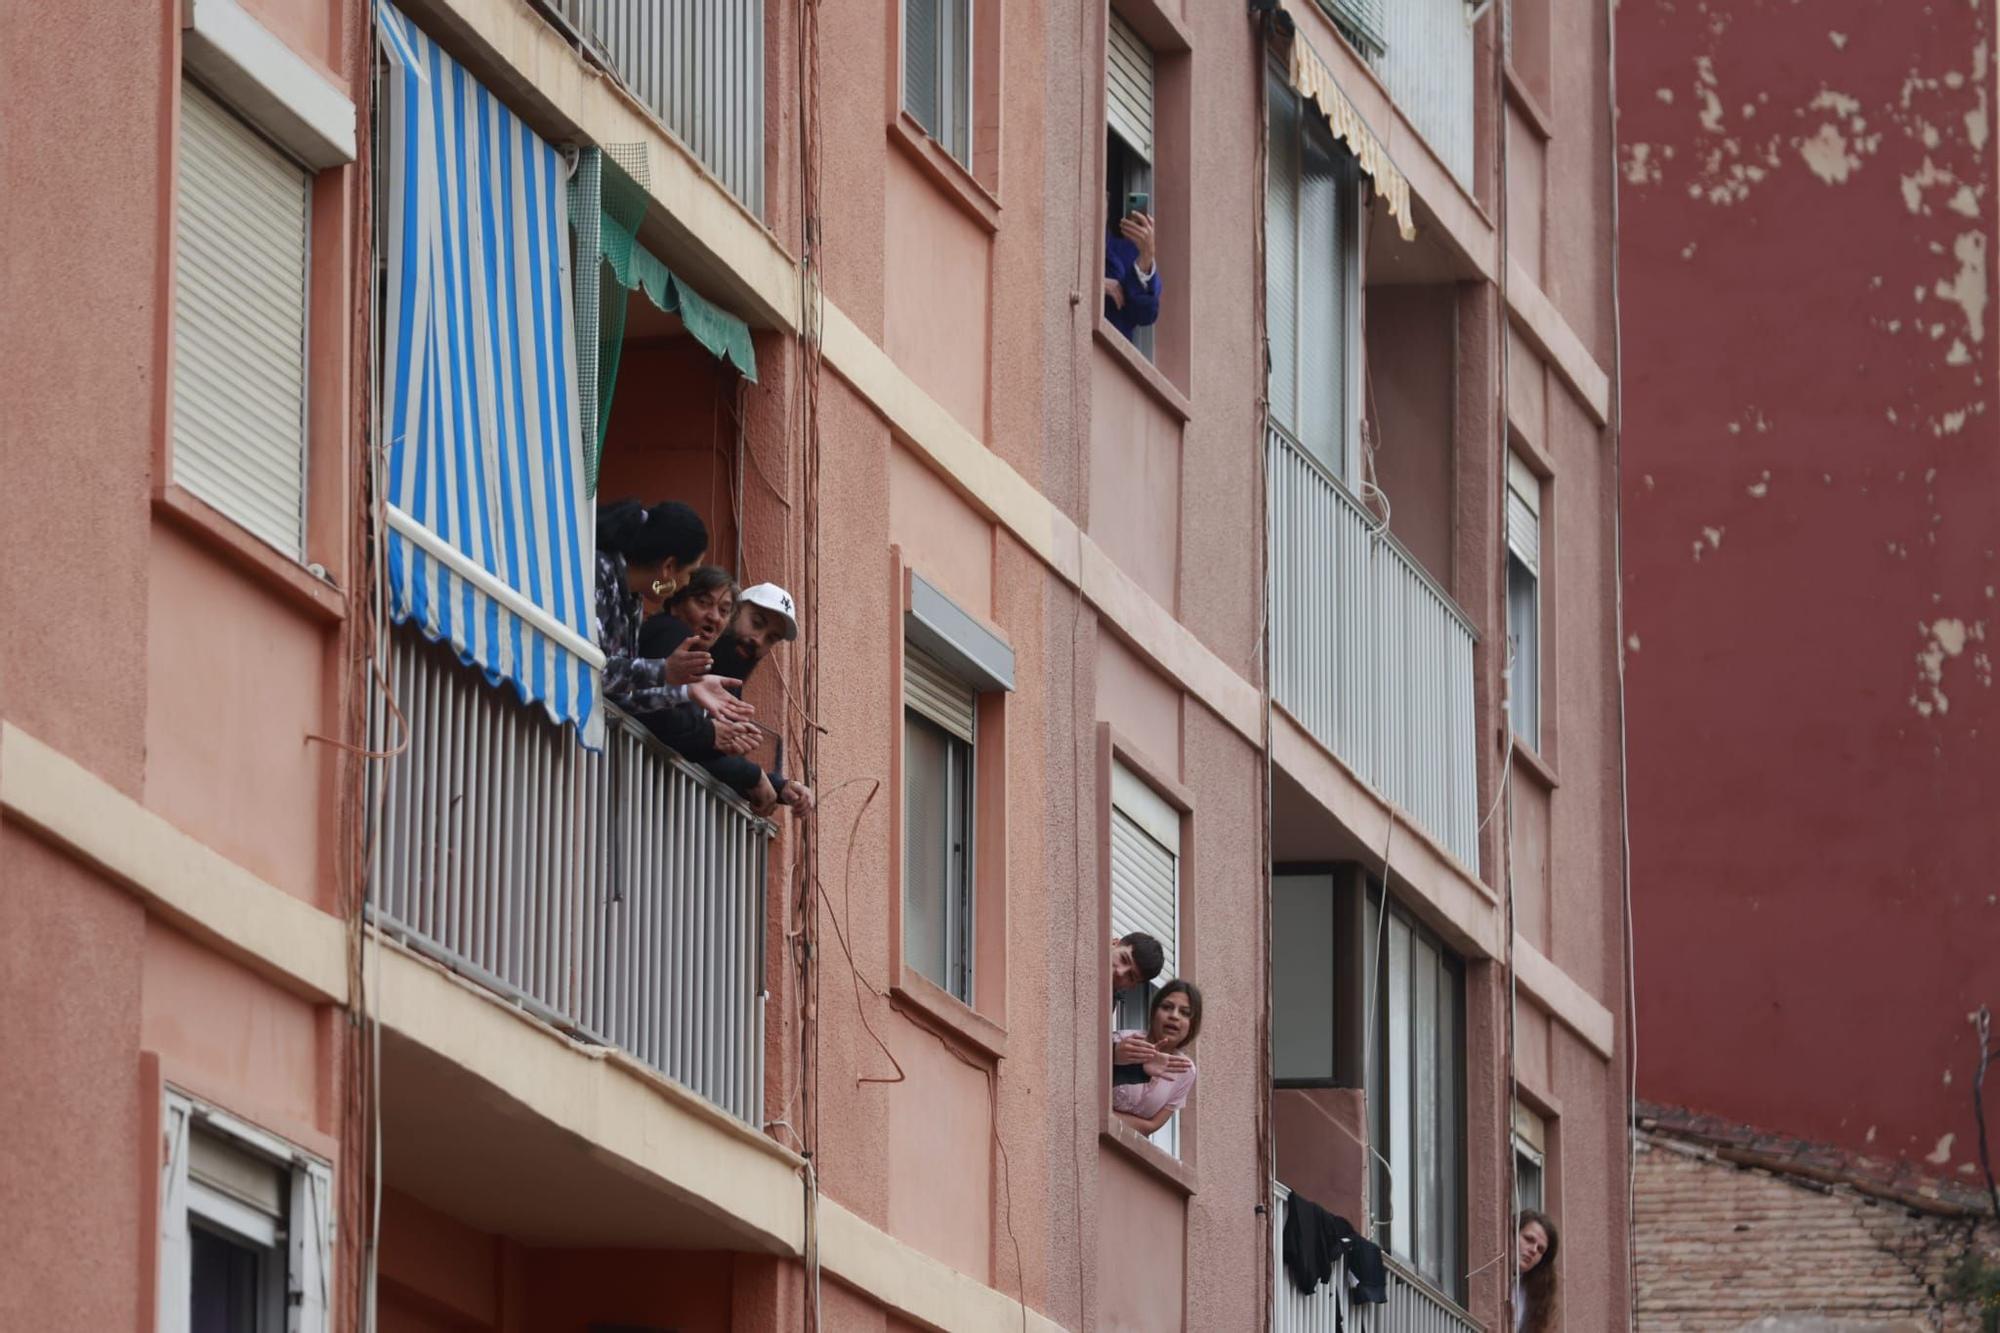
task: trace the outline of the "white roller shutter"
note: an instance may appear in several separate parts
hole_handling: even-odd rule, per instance
[[[906,705],[967,743],[975,741],[976,693],[934,659],[913,645],[905,643],[904,694]]]
[[[1108,127],[1150,165],[1154,157],[1155,64],[1153,52],[1125,20],[1114,12],[1108,15],[1106,87]]]
[[[190,82],[183,81],[178,162],[172,470],[174,481],[294,559],[305,556],[305,433],[309,174]]]
[[[1166,956],[1160,981],[1178,973],[1178,864],[1180,845],[1180,813],[1123,766],[1114,766],[1111,823],[1111,924],[1114,937],[1140,931],[1159,939]]]
[[[1366,56],[1380,55],[1387,50],[1385,0],[1320,0],[1321,6],[1359,47]]]
[[[1510,453],[1508,457],[1508,482],[1506,502],[1506,531],[1508,547],[1532,572],[1539,574],[1540,523],[1539,515],[1541,486],[1539,478],[1515,455]]]

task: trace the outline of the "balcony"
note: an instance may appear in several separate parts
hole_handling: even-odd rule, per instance
[[[762,219],[764,203],[764,2],[754,0],[544,0],[594,61],[612,73],[690,150],[752,214]]]
[[[1349,1301],[1345,1273],[1337,1266],[1332,1281],[1309,1295],[1299,1292],[1284,1271],[1281,1248],[1274,1246],[1274,1273],[1272,1333],[1333,1333],[1342,1329],[1357,1333],[1483,1333],[1482,1327],[1463,1310],[1436,1292],[1387,1254],[1384,1258],[1388,1273],[1388,1302],[1381,1305]],[[1283,1184],[1273,1182],[1277,1209],[1276,1232],[1280,1237],[1291,1193]]]
[[[1468,868],[1476,868],[1478,823],[1473,693],[1473,651],[1476,635],[1453,601],[1373,515],[1281,429],[1273,425],[1268,435],[1274,656],[1273,691],[1276,702],[1373,790],[1406,813]]]
[[[1474,167],[1476,63],[1475,30],[1469,19],[1478,6],[1462,0],[1318,0],[1340,30],[1366,58],[1405,117],[1464,188],[1472,189]]]
[[[765,869],[773,827],[620,714],[609,717],[604,752],[584,751],[571,732],[485,683],[451,652],[399,627],[389,645],[389,690],[407,720],[408,748],[383,766],[376,829],[374,918],[381,929],[553,1024],[599,1044],[615,1046],[753,1127],[763,1120]],[[392,749],[400,737],[394,718],[376,716],[376,747]]]

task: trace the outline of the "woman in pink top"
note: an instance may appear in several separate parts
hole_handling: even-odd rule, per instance
[[[1197,1071],[1193,1062],[1184,1052],[1195,1040],[1201,1021],[1202,1002],[1199,990],[1190,982],[1178,978],[1165,984],[1152,999],[1148,1038],[1158,1054],[1143,1065],[1150,1078],[1146,1083],[1114,1085],[1112,1103],[1115,1115],[1131,1128],[1148,1135],[1157,1131],[1184,1104],[1195,1083]],[[1114,1043],[1123,1037],[1142,1034],[1121,1032],[1114,1035]]]

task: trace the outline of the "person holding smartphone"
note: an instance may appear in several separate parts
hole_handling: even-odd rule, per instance
[[[1150,198],[1146,192],[1133,192],[1125,195],[1125,211],[1107,231],[1103,285],[1105,318],[1130,341],[1139,327],[1151,325],[1158,319],[1161,283],[1156,264],[1154,221],[1150,213]]]

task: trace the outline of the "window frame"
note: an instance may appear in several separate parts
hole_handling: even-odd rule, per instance
[[[1341,417],[1336,459],[1326,458],[1319,443],[1306,440],[1300,423],[1305,379],[1300,349],[1305,344],[1304,251],[1305,240],[1301,206],[1293,205],[1291,247],[1292,308],[1291,365],[1292,402],[1286,415],[1281,415],[1275,386],[1278,370],[1276,341],[1268,344],[1267,395],[1271,403],[1270,421],[1343,487],[1354,487],[1350,479],[1359,476],[1363,457],[1361,391],[1364,382],[1365,232],[1367,181],[1347,146],[1333,137],[1321,118],[1290,84],[1274,57],[1265,63],[1265,113],[1268,133],[1275,138],[1279,103],[1289,106],[1297,132],[1293,158],[1299,166],[1291,188],[1303,200],[1304,162],[1309,140],[1320,139],[1318,146],[1336,165],[1335,207],[1340,249],[1342,355],[1339,364]],[[1270,204],[1276,153],[1267,155],[1265,193],[1267,253],[1272,246]],[[1268,297],[1272,276],[1267,258],[1263,279]]]
[[[998,231],[1001,214],[1001,147],[1004,65],[1002,49],[1004,0],[965,0],[968,16],[966,133],[968,152],[960,158],[906,106],[906,42],[908,0],[897,0],[887,7],[884,95],[885,122],[889,140],[988,234]],[[954,0],[938,0],[943,6]]]
[[[1096,25],[1095,47],[1084,56],[1098,60],[1095,112],[1098,131],[1094,177],[1102,207],[1087,212],[1085,246],[1102,247],[1117,219],[1108,215],[1113,203],[1110,181],[1116,138],[1130,159],[1143,162],[1156,232],[1156,267],[1162,278],[1161,307],[1157,321],[1140,332],[1150,336],[1128,340],[1103,313],[1101,295],[1096,302],[1095,339],[1139,386],[1180,424],[1191,418],[1192,306],[1187,280],[1192,241],[1192,36],[1182,16],[1157,0],[1119,0],[1104,5],[1102,22]],[[1146,161],[1111,128],[1110,67],[1111,25],[1114,14],[1149,51],[1153,61],[1152,156]],[[1129,183],[1116,194],[1119,203],[1130,189]]]
[[[1510,738],[1536,757],[1547,752],[1551,729],[1549,724],[1547,579],[1550,545],[1548,538],[1548,484],[1519,449],[1509,449],[1502,489],[1502,531],[1505,548],[1502,585],[1506,657],[1502,664],[1508,682],[1507,701]],[[1533,515],[1533,550],[1529,550],[1510,535],[1516,496]],[[1532,605],[1521,625],[1516,622],[1517,577],[1522,581]],[[1524,665],[1533,677],[1524,681]]]
[[[1006,1056],[1008,997],[1008,696],[1014,688],[1012,648],[993,626],[965,611],[915,569],[906,565],[900,547],[889,547],[892,688],[900,704],[903,696],[907,645],[912,644],[965,679],[974,688],[976,745],[971,748],[969,867],[970,999],[962,998],[917,970],[906,949],[905,862],[907,765],[904,750],[905,707],[895,708],[896,730],[890,744],[890,779],[889,992],[892,1005],[980,1064],[991,1067]]]
[[[260,1250],[278,1262],[259,1265],[259,1333],[331,1333],[336,1223],[331,1163],[282,1138],[266,1132],[173,1085],[159,1086],[160,1134],[156,1327],[163,1333],[186,1333],[192,1322],[195,1233],[206,1232],[244,1249]],[[279,1171],[284,1221],[268,1224],[252,1205],[234,1200],[193,1178],[193,1145],[198,1137],[214,1141],[222,1150]]]
[[[1119,770],[1158,800],[1161,808],[1179,816],[1179,848],[1176,860],[1176,906],[1175,975],[1192,977],[1197,968],[1197,938],[1191,894],[1197,882],[1197,822],[1194,796],[1169,768],[1155,760],[1109,722],[1099,722],[1096,740],[1096,798],[1098,937],[1095,994],[1110,995],[1107,942],[1112,938],[1112,818]],[[1130,1158],[1184,1197],[1197,1193],[1201,1088],[1199,1080],[1184,1106],[1153,1136],[1145,1136],[1120,1121],[1111,1108],[1111,1055],[1109,1038],[1115,1023],[1112,1010],[1093,1034],[1079,1034],[1079,1040],[1096,1041],[1100,1050],[1098,1089],[1100,1142]],[[1164,1143],[1155,1137],[1172,1126],[1175,1133]]]
[[[911,702],[908,681],[912,653],[921,651],[906,643],[904,652],[903,723],[904,818],[902,900],[903,948],[907,966],[969,1008],[977,1005],[977,852],[978,692],[973,690],[973,736],[968,740],[944,726]],[[910,931],[918,915],[912,912],[910,861],[912,833],[908,801],[917,786],[911,763],[910,730],[913,726],[935,732],[943,747],[945,863],[946,882],[940,891],[944,950],[943,976],[932,975],[921,961],[912,958]]]
[[[1466,1300],[1468,1161],[1466,1142],[1466,962],[1392,894],[1370,876],[1359,898],[1368,938],[1360,953],[1364,975],[1375,977],[1373,1002],[1379,1022],[1362,1021],[1367,1048],[1364,1076],[1373,1162],[1369,1173],[1372,1238],[1416,1274],[1462,1307]],[[1395,923],[1407,930],[1413,952],[1419,942],[1437,955],[1440,978],[1450,980],[1453,1046],[1445,1049],[1443,1011],[1433,1010],[1439,1053],[1449,1061],[1448,1067],[1430,1071],[1441,1115],[1431,1130],[1434,1146],[1451,1151],[1440,1159],[1438,1236],[1441,1272],[1428,1270],[1413,1251],[1397,1244],[1395,1123],[1392,1118],[1402,1114],[1390,1044],[1398,1022],[1391,998],[1393,961],[1371,957],[1379,938],[1385,951],[1393,955]],[[1408,1158],[1419,1160],[1422,1128],[1412,1115],[1405,1131],[1409,1137]],[[1420,1210],[1409,1220],[1413,1240],[1425,1222]],[[1422,1072],[1412,1063],[1406,1082],[1413,1089]],[[1414,1032],[1416,1013],[1405,1017],[1406,1028]],[[1390,1215],[1383,1217],[1380,1204],[1390,1200]],[[1410,1183],[1410,1198],[1416,1203],[1415,1182]]]
[[[166,351],[157,384],[151,503],[157,516],[322,624],[339,623],[346,615],[350,547],[344,523],[336,521],[350,489],[347,468],[354,411],[347,392],[352,356],[344,335],[355,278],[351,270],[363,240],[352,224],[358,192],[368,187],[356,171],[358,119],[352,95],[366,75],[336,81],[234,0],[194,0],[182,6],[171,49],[173,89],[168,130],[172,146],[162,224],[166,237],[156,269],[156,336]],[[302,552],[284,552],[174,480],[175,342],[182,84],[191,81],[232,116],[304,168],[307,175],[307,253],[304,314],[307,338],[336,324],[344,334],[305,356],[304,513]]]

